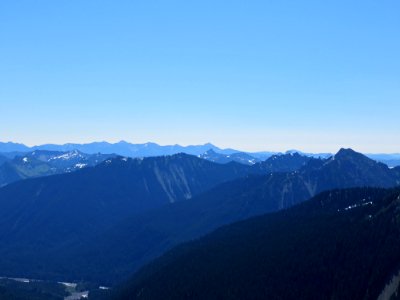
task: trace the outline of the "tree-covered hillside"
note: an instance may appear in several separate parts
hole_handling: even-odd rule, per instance
[[[114,299],[376,299],[386,284],[400,267],[400,191],[365,188],[338,190],[322,193],[311,200],[287,210],[254,218],[224,227],[203,238],[177,247],[144,268],[115,295]]]

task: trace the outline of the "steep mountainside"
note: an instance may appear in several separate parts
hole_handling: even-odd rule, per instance
[[[37,275],[53,273],[46,269],[52,258],[59,263],[68,265],[69,261],[59,261],[56,256],[74,245],[82,243],[91,237],[102,232],[126,217],[173,202],[184,200],[211,188],[219,183],[243,176],[248,173],[249,167],[235,163],[221,165],[184,154],[171,156],[141,159],[116,158],[108,160],[93,168],[86,168],[72,173],[31,179],[17,182],[0,189],[0,255],[4,256],[0,263],[0,267],[6,275],[21,276],[22,270],[26,276],[35,278]],[[60,274],[64,273],[61,267]]]
[[[5,162],[9,160],[6,156],[0,154],[0,166]]]
[[[366,186],[395,186],[400,178],[394,171],[382,165],[372,161],[351,150],[341,150],[334,159],[323,161],[312,159],[300,172],[282,173],[274,173],[263,176],[250,176],[221,184],[188,202],[182,202],[167,206],[128,218],[96,238],[76,247],[69,252],[65,260],[72,261],[68,266],[71,273],[85,274],[86,279],[104,281],[108,284],[114,283],[110,279],[115,281],[133,272],[145,263],[158,256],[178,243],[201,236],[222,225],[227,224],[253,216],[286,208],[308,199],[318,193],[332,188]],[[383,183],[381,179],[383,175],[387,179]],[[378,175],[374,180],[373,174]]]
[[[326,192],[303,204],[281,212],[254,218],[222,228],[203,238],[177,247],[141,270],[134,278],[115,293],[113,299],[270,299],[377,299],[385,286],[400,267],[400,190],[393,191],[379,189],[359,188],[355,189]]]
[[[393,168],[393,172],[396,174],[398,175],[396,176],[400,176],[400,166],[398,167]]]
[[[319,191],[334,188],[338,188],[360,186],[370,186],[391,187],[400,184],[398,173],[392,169],[389,169],[387,165],[375,161],[365,156],[350,149],[341,149],[336,155],[326,161],[322,166],[318,163],[313,166],[309,165],[299,172],[304,179],[310,191]]]

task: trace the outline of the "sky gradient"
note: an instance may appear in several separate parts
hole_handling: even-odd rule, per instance
[[[400,152],[400,1],[198,1],[117,1],[83,0],[15,1],[0,1],[0,140],[30,144],[127,140],[134,143],[153,141],[162,144],[199,144],[211,142],[221,147],[230,147],[249,151],[298,149],[313,152],[334,152],[341,147],[350,147],[363,152]]]

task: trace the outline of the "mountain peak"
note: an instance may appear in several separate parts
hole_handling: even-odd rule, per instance
[[[284,154],[301,154],[301,151],[294,149],[289,149],[291,150],[287,150]]]
[[[365,157],[364,155],[358,152],[357,152],[350,148],[342,148],[334,155],[335,159],[345,158],[354,157]]]
[[[209,147],[210,149],[214,148],[218,148],[216,146],[209,142],[207,144],[206,142],[203,146]]]
[[[353,149],[349,148],[341,148],[334,156],[331,160],[344,161],[350,161],[357,164],[365,164],[369,165],[377,163],[376,161],[369,158],[363,154],[355,151]]]

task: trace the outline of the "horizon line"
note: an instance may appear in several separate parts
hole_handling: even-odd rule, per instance
[[[24,146],[30,148],[39,147],[47,145],[63,146],[72,144],[79,145],[87,145],[97,143],[106,143],[112,145],[123,143],[134,145],[139,145],[154,144],[162,147],[175,146],[185,147],[196,146],[203,146],[208,145],[213,146],[221,150],[232,150],[240,152],[249,153],[282,153],[295,152],[307,154],[333,154],[337,153],[341,149],[351,149],[357,152],[365,154],[382,155],[400,155],[400,152],[368,152],[356,151],[354,147],[339,146],[337,150],[333,152],[319,151],[314,152],[312,151],[307,151],[293,148],[280,151],[268,150],[260,150],[252,151],[242,150],[231,147],[221,147],[211,142],[207,142],[202,144],[181,144],[177,143],[173,144],[162,144],[155,142],[150,141],[142,143],[134,143],[123,139],[115,142],[111,142],[106,140],[96,140],[88,142],[79,143],[75,142],[55,143],[28,144],[22,142],[6,141],[8,142],[0,141],[0,144],[15,144]]]

